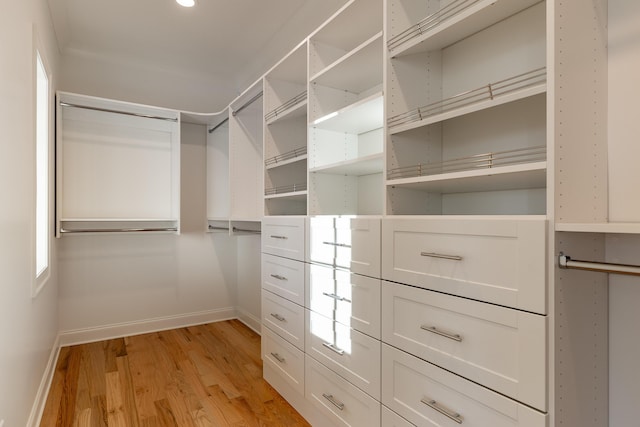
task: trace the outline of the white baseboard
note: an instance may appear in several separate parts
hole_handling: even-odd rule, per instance
[[[27,422],[27,427],[39,427],[47,399],[60,351],[60,338],[59,334],[53,344],[51,351],[40,385],[39,385],[32,409]]]
[[[62,331],[61,330],[59,346],[67,346],[123,337],[128,336],[179,328],[237,318],[237,313],[236,308],[231,307],[227,308],[170,316],[102,326],[90,328]]]
[[[237,312],[237,318],[243,323],[259,335],[261,335],[261,319],[254,316],[254,315],[243,309],[238,307],[236,308]]]

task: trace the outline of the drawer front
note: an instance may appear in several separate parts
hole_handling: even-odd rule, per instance
[[[382,405],[382,427],[415,427],[414,425],[397,414],[386,407]]]
[[[305,341],[305,352],[378,400],[380,399],[380,341],[377,340],[334,321],[319,314],[307,310],[307,329]]]
[[[289,343],[267,328],[263,326],[262,331],[263,364],[270,366],[276,372],[300,394],[304,394],[305,386],[304,381],[305,367],[304,369],[305,362],[304,353]]]
[[[372,277],[379,278],[381,271],[380,262],[381,220],[377,218],[345,218],[320,216],[309,218],[309,232],[308,239],[309,245],[307,261],[321,263],[337,267],[346,268],[356,273]]]
[[[546,312],[546,221],[541,219],[517,220],[499,219],[384,219],[382,229],[383,258],[382,263],[383,279],[414,285],[447,293],[543,314]]]
[[[305,273],[305,263],[267,254],[262,254],[262,288],[281,296],[300,305],[304,305]]]
[[[380,426],[380,403],[312,358],[307,355],[305,365],[305,396],[315,407],[332,421],[336,426],[365,427],[373,427]]]
[[[546,427],[548,422],[547,415],[465,379],[383,343],[382,356],[382,372],[383,378],[382,403],[414,424],[420,426],[446,427],[463,425],[469,427]]]
[[[383,282],[382,336],[383,341],[460,375],[543,411],[547,409],[546,394],[547,358],[546,317],[408,286]]]
[[[381,283],[379,279],[350,273],[344,270],[336,270],[331,267],[315,264],[306,264],[307,275],[305,295],[306,301],[306,307],[312,310],[375,338],[380,339],[380,329]]]
[[[301,217],[265,217],[262,222],[262,252],[301,261],[305,261],[305,218]]]
[[[262,323],[276,333],[301,350],[304,350],[304,309],[303,307],[285,299],[268,291],[262,290]]]

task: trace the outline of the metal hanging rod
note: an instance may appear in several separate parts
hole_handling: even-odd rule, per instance
[[[228,117],[227,117],[215,126],[208,130],[209,133],[211,133],[213,132],[224,124],[229,121]]]
[[[558,261],[560,269],[575,269],[609,273],[640,276],[640,266],[623,264],[608,263],[576,260],[572,260],[570,256],[565,255],[561,252],[558,256]]]
[[[176,232],[178,228],[174,227],[167,227],[165,228],[130,228],[108,229],[102,229],[98,228],[94,229],[60,229],[60,233],[66,234],[81,233],[94,233],[131,232]]]
[[[176,122],[179,120],[174,118],[158,116],[139,113],[127,112],[116,110],[104,108],[69,103],[60,101],[60,106],[65,107],[69,107],[85,109],[104,112],[126,115],[145,118]]]
[[[236,110],[232,111],[232,115],[235,116],[241,111],[246,108],[251,104],[263,96],[263,91],[261,91]]]
[[[257,234],[261,234],[261,230],[255,230],[232,227],[232,231],[235,232],[244,232]]]
[[[218,226],[209,225],[208,228],[210,230],[220,230],[229,231],[229,229],[228,227],[224,227]]]

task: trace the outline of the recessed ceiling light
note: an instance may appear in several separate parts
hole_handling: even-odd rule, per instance
[[[180,5],[184,7],[193,7],[195,4],[195,0],[176,0],[176,2]]]

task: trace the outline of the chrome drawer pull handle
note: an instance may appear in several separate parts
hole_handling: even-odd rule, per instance
[[[280,239],[284,240],[289,239],[285,236],[277,235],[270,235],[270,237],[276,239]]]
[[[420,401],[426,405],[449,418],[459,424],[463,424],[463,417],[459,413],[446,409],[433,399],[424,398]]]
[[[286,320],[285,318],[280,315],[276,313],[271,313],[271,316],[278,320],[282,322]]]
[[[340,410],[342,411],[343,410],[345,406],[344,403],[342,403],[334,399],[333,395],[330,395],[323,393],[323,397],[326,399]]]
[[[324,346],[339,355],[343,355],[344,354],[344,350],[340,349],[329,343],[323,343],[323,347]]]
[[[351,248],[352,246],[347,244],[324,241],[323,244],[328,245],[340,247]]]
[[[435,253],[425,252],[421,252],[421,256],[436,258],[446,259],[458,261],[462,261],[463,257],[462,256],[450,255]]]
[[[444,332],[440,330],[439,330],[434,326],[421,325],[420,328],[423,330],[442,336],[455,341],[460,342],[462,341],[462,336],[459,334],[453,334]]]
[[[323,292],[323,295],[334,299],[338,301],[343,301],[350,302],[352,301],[348,299],[335,294],[331,294],[326,292]]]
[[[286,281],[287,279],[286,277],[276,274],[271,274],[270,276],[274,278],[279,280]]]
[[[277,353],[271,352],[271,354],[278,362],[283,363],[285,362],[285,358],[284,358]]]

